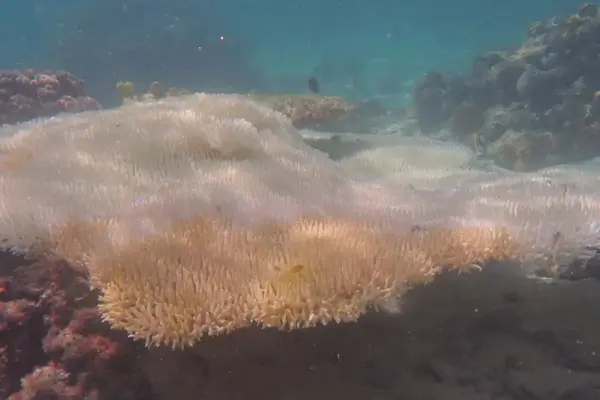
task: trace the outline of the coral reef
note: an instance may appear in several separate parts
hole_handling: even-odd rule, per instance
[[[283,114],[290,119],[293,125],[298,128],[315,127],[321,124],[334,121],[356,110],[356,106],[339,97],[325,96],[314,94],[310,95],[288,94],[262,94],[252,93],[247,95],[252,99],[273,109]],[[171,88],[164,90],[158,81],[152,82],[146,92],[138,95],[134,83],[130,81],[120,81],[116,86],[120,99],[123,104],[135,101],[147,102],[167,97],[177,97],[190,94],[189,90],[181,88]]]
[[[477,57],[470,72],[464,75],[447,75],[437,72],[429,73],[415,85],[413,100],[419,126],[424,133],[432,133],[447,125],[458,135],[476,135],[478,139],[469,141],[483,145],[482,149],[488,148],[490,157],[506,168],[526,171],[558,163],[586,159],[600,154],[600,97],[596,94],[600,89],[600,61],[597,56],[600,45],[600,20],[596,4],[584,4],[578,14],[533,23],[529,30],[529,37],[518,49],[489,52]],[[508,153],[512,154],[509,161],[503,156]],[[526,135],[521,139],[514,139],[520,135]]]
[[[251,98],[287,116],[297,128],[303,128],[333,121],[355,110],[356,106],[339,97],[317,95],[275,94],[250,94]]]
[[[192,93],[188,90],[183,88],[178,88],[172,87],[166,90],[165,91],[159,81],[152,82],[145,93],[138,94],[136,90],[136,85],[131,81],[119,81],[116,85],[120,100],[122,104],[126,104],[130,102],[136,102],[140,101],[145,102],[158,100],[167,97],[178,97]]]
[[[370,147],[338,162],[310,147],[285,116],[242,95],[195,94],[153,102],[134,102],[117,109],[67,116],[9,129],[1,142],[3,179],[0,227],[6,248],[36,254],[53,254],[85,268],[102,297],[99,307],[105,320],[149,344],[165,344],[177,347],[191,345],[209,336],[221,335],[253,325],[291,329],[355,320],[371,309],[395,310],[396,300],[410,288],[429,281],[443,269],[478,270],[481,263],[491,259],[528,260],[560,266],[591,257],[600,237],[596,220],[600,207],[596,192],[599,179],[594,164],[576,169],[568,167],[545,170],[536,176],[477,169],[470,165],[468,149],[431,140],[410,145],[412,139],[387,136],[373,139]],[[437,157],[421,157],[424,151]]]
[[[318,96],[282,95],[190,95],[185,89],[165,89],[155,81],[139,96],[132,81],[116,84],[124,107],[21,124],[15,122],[35,118],[31,103],[65,112],[86,109],[69,85],[82,89],[82,82],[67,73],[10,73],[7,87],[33,92],[30,104],[13,93],[19,105],[0,136],[0,237],[3,249],[37,258],[33,260],[0,253],[0,398],[12,400],[56,399],[60,400],[329,399],[337,395],[349,399],[509,400],[514,399],[590,400],[600,398],[600,323],[596,314],[599,297],[599,274],[600,157],[577,165],[543,168],[569,159],[598,157],[600,146],[600,60],[600,19],[595,4],[585,4],[575,16],[530,25],[530,38],[519,50],[491,52],[477,59],[468,77],[429,73],[415,88],[415,117],[421,130],[430,134],[445,126],[466,146],[425,137],[406,138],[395,135],[330,135],[296,130],[357,111],[341,99]],[[528,279],[533,267],[538,275],[568,278],[571,282]],[[362,113],[380,113],[376,104],[365,104]],[[481,163],[484,157],[494,160],[499,168]],[[147,347],[131,338],[166,347]]]
[[[51,116],[63,112],[79,112],[89,110],[97,110],[101,108],[100,104],[91,97],[86,96],[84,82],[71,73],[64,71],[43,70],[37,71],[29,69],[22,71],[0,71],[0,124],[13,124],[30,120],[41,117]]]
[[[1,254],[2,288],[0,296],[0,398],[14,400],[26,400],[42,398],[75,399],[126,399],[151,398],[148,384],[139,373],[133,370],[134,364],[130,358],[135,346],[125,336],[102,323],[97,308],[97,294],[89,290],[89,285],[85,276],[61,261],[43,261],[25,263],[22,259]]]
[[[336,395],[349,399],[479,399],[550,398],[559,400],[597,398],[599,383],[600,326],[593,314],[598,300],[598,282],[583,279],[570,286],[550,285],[522,277],[527,265],[492,264],[471,275],[451,273],[482,269],[477,263],[491,258],[542,261],[564,266],[581,259],[586,266],[595,264],[588,246],[598,245],[597,160],[577,166],[566,166],[528,175],[476,168],[474,153],[464,146],[429,139],[368,135],[361,137],[303,137],[282,114],[243,96],[198,94],[147,102],[131,102],[118,109],[59,116],[54,119],[4,128],[0,144],[2,173],[0,227],[4,247],[43,259],[32,264],[0,262],[0,396],[14,400],[47,398],[73,400],[268,399],[328,399]],[[183,351],[143,347],[112,326],[151,343],[196,345]],[[392,312],[357,317],[374,305]],[[402,313],[398,314],[397,297],[402,295]],[[357,324],[334,324],[351,319]],[[324,324],[313,329],[293,329]]]

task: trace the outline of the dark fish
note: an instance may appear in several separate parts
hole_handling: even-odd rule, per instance
[[[308,86],[311,92],[316,93],[320,93],[319,84],[316,78],[314,77],[310,77],[308,81]]]

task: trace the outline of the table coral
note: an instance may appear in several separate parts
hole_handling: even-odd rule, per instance
[[[527,176],[449,166],[437,157],[438,169],[423,167],[411,173],[411,184],[402,179],[410,168],[367,152],[355,156],[370,160],[369,175],[334,160],[307,145],[287,117],[244,96],[198,94],[146,103],[133,103],[117,109],[61,117],[8,130],[0,145],[7,162],[2,168],[0,227],[6,248],[43,256],[59,256],[87,270],[100,294],[100,309],[105,320],[149,344],[166,344],[177,347],[193,344],[207,336],[223,334],[252,324],[287,329],[354,320],[370,309],[395,309],[397,298],[413,286],[428,282],[440,269],[478,270],[478,264],[490,259],[540,260],[558,264],[592,256],[589,248],[599,243],[597,219],[600,204],[595,193],[599,179],[595,173],[564,168]]]

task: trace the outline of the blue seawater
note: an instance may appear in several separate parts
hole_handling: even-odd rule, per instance
[[[518,45],[525,37],[529,23],[543,18],[574,11],[577,5],[571,0],[519,1],[465,0],[449,2],[428,0],[403,2],[389,0],[351,1],[329,0],[304,0],[300,2],[269,0],[246,2],[235,0],[206,1],[190,0],[59,0],[51,2],[40,0],[4,0],[0,8],[0,68],[59,68],[69,70],[84,79],[91,95],[104,102],[114,100],[114,83],[120,80],[131,80],[145,84],[157,80],[167,85],[186,87],[194,90],[307,92],[306,77],[318,76],[323,93],[359,99],[381,96],[392,99],[405,98],[415,80],[425,72],[434,69],[457,72],[468,68],[474,57],[483,51]]]

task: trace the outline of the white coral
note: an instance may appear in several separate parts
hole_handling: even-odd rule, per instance
[[[200,94],[153,103],[128,105],[119,109],[61,117],[2,130],[0,145],[0,231],[8,248],[31,252],[55,253],[88,268],[94,285],[102,291],[101,310],[108,321],[151,343],[190,344],[207,334],[214,335],[255,323],[289,329],[334,321],[354,320],[369,307],[387,307],[412,284],[428,281],[441,266],[464,267],[491,258],[527,258],[566,262],[589,255],[589,247],[598,245],[599,180],[592,168],[561,167],[532,174],[473,170],[468,150],[440,142],[375,139],[370,148],[337,162],[307,145],[285,117],[242,96]]]

